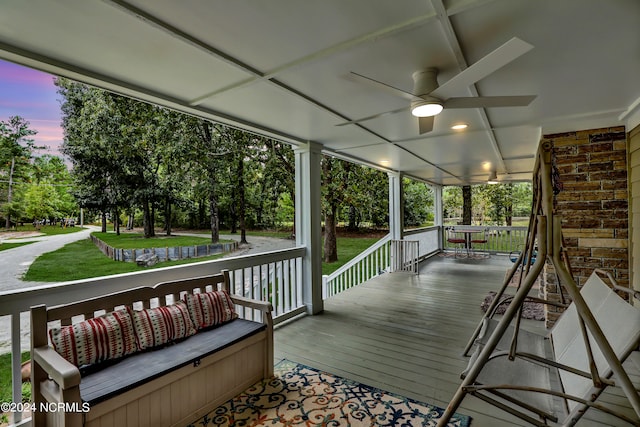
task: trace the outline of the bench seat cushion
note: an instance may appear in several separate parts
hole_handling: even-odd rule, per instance
[[[240,319],[236,319],[210,330],[203,330],[184,340],[153,350],[134,354],[91,373],[86,374],[82,379],[80,385],[80,394],[83,401],[94,405],[152,380],[172,371],[185,366],[234,344],[265,329],[265,324]]]

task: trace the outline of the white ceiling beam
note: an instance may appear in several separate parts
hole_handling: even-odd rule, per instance
[[[449,17],[450,16],[445,7],[442,0],[430,0],[437,14],[443,30],[446,39],[455,57],[461,72],[465,70],[469,66],[465,58],[456,34]],[[499,163],[496,168],[507,173],[509,173],[500,150],[490,122],[485,109],[479,109],[481,119],[487,129],[486,132],[493,150]],[[472,96],[479,96],[477,89],[474,84],[468,87]],[[479,4],[475,2],[472,4],[467,4],[468,8]],[[485,1],[480,3],[487,3]]]

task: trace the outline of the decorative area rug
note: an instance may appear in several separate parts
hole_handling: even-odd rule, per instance
[[[526,319],[541,320],[545,320],[543,308],[543,304],[541,303],[530,301],[525,301],[523,307],[522,317]],[[481,309],[485,313],[496,296],[496,292],[490,291],[481,304]],[[496,314],[504,314],[510,302],[499,305],[496,311]],[[502,300],[508,299],[514,296],[506,293],[502,295]]]
[[[520,284],[521,266],[515,273],[508,285],[510,287],[516,287]],[[532,287],[532,289],[539,289],[541,284],[541,276],[538,276],[535,281]],[[508,269],[505,274],[505,280],[509,273]]]
[[[241,394],[189,426],[306,426],[435,426],[444,409],[358,383],[284,359],[275,366],[275,377],[256,384]],[[470,416],[455,414],[448,426],[467,427],[470,423]]]

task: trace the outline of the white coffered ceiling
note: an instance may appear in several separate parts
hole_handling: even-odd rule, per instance
[[[453,185],[484,182],[493,169],[503,181],[529,179],[541,134],[620,125],[640,94],[640,0],[324,0],[320,1],[288,0],[126,0],[11,0],[0,2],[0,58],[90,83],[111,90],[298,144],[314,141],[323,145],[326,152],[397,171],[438,184]],[[532,49],[468,87],[457,88],[451,97],[538,95],[527,107],[448,109],[436,117],[433,131],[420,136],[417,121],[408,110],[345,126],[339,123],[410,106],[408,100],[349,77],[352,71],[408,92],[413,89],[412,72],[431,67],[438,68],[440,86],[514,37],[533,45]],[[466,131],[452,131],[451,125],[461,122],[468,124]]]

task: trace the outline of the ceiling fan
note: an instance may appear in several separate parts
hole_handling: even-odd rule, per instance
[[[434,117],[444,109],[463,108],[482,108],[527,106],[535,99],[536,95],[508,96],[469,97],[451,97],[450,95],[475,83],[532,49],[532,45],[514,37],[440,86],[437,81],[437,68],[431,68],[413,72],[414,87],[411,93],[376,80],[354,72],[350,72],[349,77],[402,97],[410,100],[410,106],[365,117],[341,123],[336,126],[350,125],[374,119],[384,115],[393,114],[405,111],[409,111],[418,118],[419,130],[420,134],[429,132],[433,129]]]

